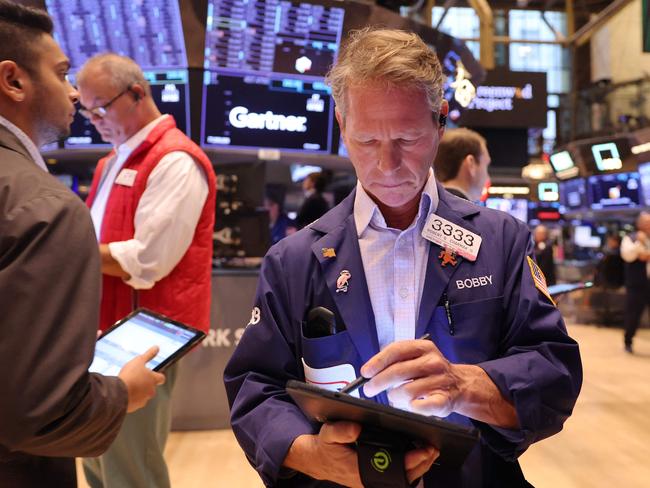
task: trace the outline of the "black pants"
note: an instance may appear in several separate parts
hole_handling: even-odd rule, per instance
[[[626,293],[625,329],[624,341],[626,345],[632,345],[632,340],[639,326],[641,318],[645,308],[650,305],[650,285],[646,287],[627,288]]]

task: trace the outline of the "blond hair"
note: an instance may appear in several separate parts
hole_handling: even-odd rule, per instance
[[[368,82],[383,82],[389,87],[412,88],[421,90],[425,93],[432,111],[438,114],[442,102],[443,92],[443,77],[441,67],[436,55],[416,34],[400,30],[368,27],[360,30],[352,31],[340,54],[338,61],[330,70],[325,80],[331,87],[334,100],[341,115],[345,118],[347,89],[350,85],[359,85]]]

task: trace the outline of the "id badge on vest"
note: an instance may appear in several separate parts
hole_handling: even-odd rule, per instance
[[[126,168],[121,170],[116,179],[115,184],[129,187],[133,187],[137,174],[137,170]]]

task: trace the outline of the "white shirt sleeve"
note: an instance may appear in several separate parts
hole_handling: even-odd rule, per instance
[[[165,155],[151,173],[135,213],[134,223],[135,229],[134,238],[126,241],[111,242],[108,246],[111,254],[131,277],[126,283],[136,289],[151,289],[155,283],[169,274],[179,262],[191,244],[197,224],[208,194],[208,184],[206,175],[200,166],[188,153],[177,151]]]
[[[645,248],[641,243],[637,241],[633,241],[629,236],[625,236],[622,240],[620,249],[620,253],[623,260],[629,263],[633,262],[637,260],[641,252],[643,252]]]

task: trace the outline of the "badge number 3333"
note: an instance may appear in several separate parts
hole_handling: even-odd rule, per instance
[[[432,242],[471,261],[476,260],[482,239],[479,235],[468,230],[435,214],[431,214],[422,232],[422,236]]]

